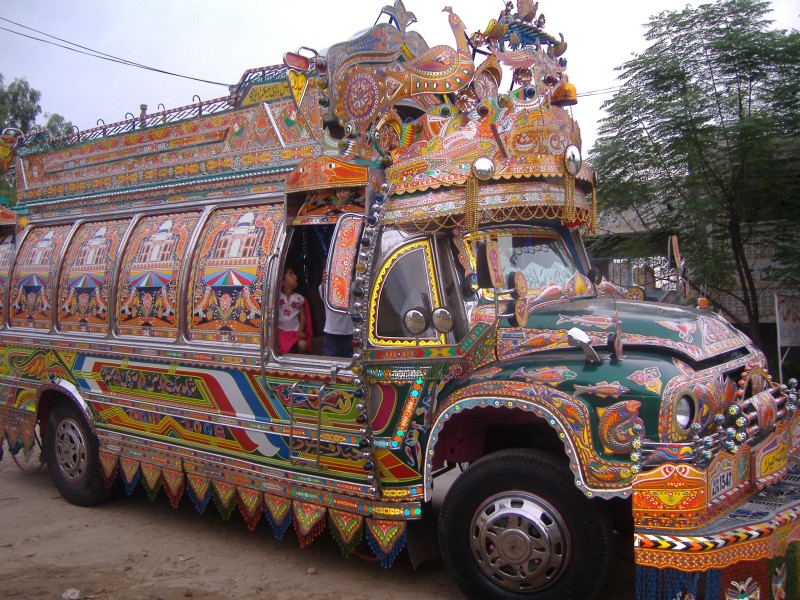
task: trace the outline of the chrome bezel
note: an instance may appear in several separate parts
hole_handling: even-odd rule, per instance
[[[674,430],[684,437],[688,437],[691,431],[691,426],[698,421],[699,415],[699,402],[697,397],[692,391],[686,390],[677,395],[672,408],[672,418]],[[688,403],[691,410],[689,421],[684,428],[679,419],[679,408],[684,398]]]

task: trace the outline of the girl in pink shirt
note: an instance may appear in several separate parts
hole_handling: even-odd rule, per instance
[[[308,321],[308,308],[305,298],[300,294],[295,292],[298,282],[297,274],[291,266],[286,266],[285,269],[278,301],[278,353],[285,354],[293,351],[304,353],[309,350],[308,330],[310,325]]]

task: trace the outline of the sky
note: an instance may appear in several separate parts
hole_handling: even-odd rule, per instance
[[[59,113],[82,130],[98,126],[98,118],[109,124],[125,120],[127,112],[139,116],[141,104],[147,104],[149,113],[183,106],[228,95],[227,87],[162,74],[91,57],[11,33],[9,29],[66,46],[70,45],[42,34],[47,34],[103,53],[173,73],[230,85],[237,83],[246,69],[281,64],[284,53],[305,46],[319,51],[371,26],[388,0],[304,0],[300,2],[268,0],[113,0],[3,0],[0,10],[0,66],[6,85],[16,78],[24,78],[43,94],[40,103],[45,113]],[[567,42],[567,73],[578,92],[579,101],[572,111],[581,126],[584,153],[594,144],[602,103],[611,97],[610,93],[582,95],[618,85],[616,68],[647,47],[644,35],[649,17],[666,10],[675,11],[700,2],[683,0],[539,0],[539,12],[546,16],[545,31],[556,37],[562,32]],[[406,10],[413,12],[418,21],[409,28],[420,32],[430,46],[455,43],[443,8],[447,1],[464,22],[468,33],[484,29],[504,6],[503,0],[404,0]],[[774,0],[772,18],[777,28],[800,29],[800,8],[795,0]],[[501,83],[502,90],[511,84],[508,77]]]

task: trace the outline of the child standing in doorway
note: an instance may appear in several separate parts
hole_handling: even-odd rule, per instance
[[[285,354],[293,351],[304,353],[308,351],[310,341],[307,339],[308,309],[305,298],[297,292],[298,278],[296,270],[288,264],[285,268],[278,303],[278,353]]]

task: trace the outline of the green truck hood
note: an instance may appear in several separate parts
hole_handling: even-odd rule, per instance
[[[748,346],[752,343],[748,337],[714,313],[664,304],[623,300],[610,298],[583,298],[532,307],[525,327],[515,327],[509,322],[502,323],[498,331],[498,355],[503,358],[568,346],[566,332],[576,326],[591,336],[593,346],[606,345],[609,335],[618,330],[623,347],[658,347],[696,361],[704,360]]]

